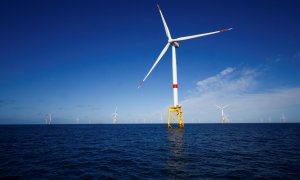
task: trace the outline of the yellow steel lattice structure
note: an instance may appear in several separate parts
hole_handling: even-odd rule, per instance
[[[178,107],[171,107],[169,108],[168,117],[168,128],[173,128],[171,124],[174,123],[178,122],[178,128],[184,128],[184,124],[183,113],[181,109],[181,106],[176,106]]]

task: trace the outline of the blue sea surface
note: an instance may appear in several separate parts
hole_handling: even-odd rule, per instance
[[[168,129],[165,124],[133,125],[118,125],[0,125],[0,178],[11,178],[30,179],[34,178],[57,179],[103,179],[107,178],[124,179],[143,179],[148,178],[171,179],[208,179],[222,178],[231,179],[240,178],[244,179],[263,178],[300,179],[300,124],[186,124],[184,129]]]

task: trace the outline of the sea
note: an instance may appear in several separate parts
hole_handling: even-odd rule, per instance
[[[238,124],[185,124],[185,129],[168,129],[166,124],[128,124],[106,125],[101,124],[75,125],[0,125],[0,179],[300,179],[300,124],[292,123]]]

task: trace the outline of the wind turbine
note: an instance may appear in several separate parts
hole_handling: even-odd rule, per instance
[[[283,122],[281,123],[286,123],[287,121],[287,119],[284,113],[283,113],[280,118],[280,120]]]
[[[221,119],[222,123],[229,123],[229,119],[225,116],[224,111],[225,108],[229,106],[229,104],[227,105],[222,107],[217,105],[214,105],[221,110]]]
[[[117,109],[117,105],[115,111],[112,115],[113,117],[113,124],[117,124],[117,115],[118,117]]]
[[[232,29],[233,28],[224,29],[212,32],[182,37],[173,39],[171,36],[170,32],[159,5],[157,5],[164,27],[168,40],[166,45],[161,52],[155,62],[138,87],[139,88],[141,87],[147,78],[161,59],[168,49],[171,44],[172,48],[172,66],[173,86],[172,84],[173,90],[173,107],[169,107],[168,120],[168,127],[171,128],[171,121],[175,121],[178,120],[179,126],[179,128],[183,128],[183,113],[181,109],[181,107],[178,102],[178,90],[177,73],[176,52],[176,48],[178,48],[181,41],[197,38],[206,36],[219,33],[228,31]]]
[[[54,113],[49,113],[48,116],[48,120],[47,124],[51,124],[52,120],[52,114]]]

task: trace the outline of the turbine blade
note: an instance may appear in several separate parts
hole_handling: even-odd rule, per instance
[[[216,105],[215,105],[217,108],[222,109],[220,106]]]
[[[138,88],[142,87],[144,83],[143,79],[142,82],[141,80],[138,86]]]
[[[165,54],[167,50],[170,45],[168,42],[167,44],[162,51],[153,65],[145,77],[141,82],[139,86],[137,87],[140,88],[141,87],[147,78],[158,63],[161,59],[164,54]]]
[[[172,39],[171,43],[172,42],[187,40],[196,38],[210,35],[224,32],[231,30],[233,29],[231,28],[227,28],[229,29],[225,29],[217,31],[206,33],[194,35],[181,37],[180,38]]]
[[[231,104],[227,104],[227,105],[222,108],[224,109],[230,105]]]
[[[161,16],[165,30],[167,36],[170,41],[171,37],[170,32],[165,20],[161,10],[158,4],[157,5],[157,6]]]

